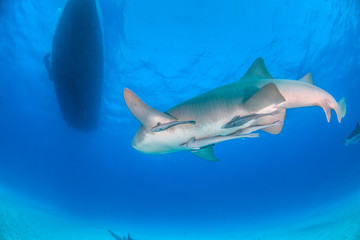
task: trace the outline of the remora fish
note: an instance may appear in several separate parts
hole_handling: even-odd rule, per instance
[[[239,81],[214,89],[177,105],[163,113],[147,105],[129,89],[125,88],[123,93],[126,104],[132,113],[142,124],[132,141],[132,146],[139,151],[150,154],[162,154],[180,151],[189,150],[184,145],[191,139],[203,139],[218,136],[226,136],[253,126],[264,126],[278,122],[282,123],[260,129],[273,135],[281,132],[285,115],[286,109],[291,108],[314,106],[318,106],[324,109],[328,122],[331,117],[331,109],[335,110],[339,123],[347,111],[344,97],[338,102],[327,92],[313,85],[311,73],[299,80],[274,79],[267,70],[262,58],[258,58],[246,73]],[[164,124],[175,121],[195,121],[197,124],[180,124],[170,127],[163,131],[153,132],[152,130],[158,123]],[[196,155],[208,160],[214,160],[212,145],[200,149],[201,153],[190,151]]]
[[[360,140],[360,126],[358,122],[355,128],[351,133],[345,140],[345,144],[346,146],[350,144],[355,144],[359,142]]]
[[[217,136],[199,139],[192,138],[186,143],[185,143],[181,145],[192,151],[200,150],[201,149],[208,146],[213,145],[220,142],[231,140],[239,138],[254,138],[259,137],[259,133],[252,133],[252,132],[273,126],[282,124],[283,123],[279,121],[272,124],[267,125],[253,126],[238,130],[235,132],[225,136]]]

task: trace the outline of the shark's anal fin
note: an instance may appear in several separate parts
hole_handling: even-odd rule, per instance
[[[183,124],[196,124],[196,121],[192,120],[188,121],[174,121],[166,123],[162,123],[158,122],[151,130],[153,132],[160,132],[172,127]]]
[[[280,92],[274,83],[269,83],[264,86],[249,99],[244,103],[243,107],[247,112],[252,113],[267,113],[272,112],[276,110],[276,105],[277,105],[285,101],[285,99]],[[268,111],[264,112],[265,109],[268,109]],[[263,112],[260,111],[263,110]]]
[[[303,78],[302,78],[299,80],[305,82],[312,85],[314,84],[313,81],[311,73],[306,74]]]
[[[124,99],[129,109],[132,113],[137,119],[140,122],[147,128],[152,128],[158,124],[159,122],[162,123],[177,121],[177,118],[174,117],[170,115],[159,111],[151,107],[146,104],[137,96],[130,90],[126,88],[123,91],[123,93]]]
[[[212,145],[196,150],[191,150],[190,152],[194,154],[196,156],[209,161],[214,161],[218,162],[219,160],[216,158],[215,157],[213,151],[213,146]]]

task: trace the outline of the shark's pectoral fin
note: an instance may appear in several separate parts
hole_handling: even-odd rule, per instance
[[[285,101],[285,99],[282,95],[274,83],[269,83],[263,87],[249,99],[244,103],[243,107],[247,112],[252,113],[263,113],[261,114],[272,112],[278,110],[275,106]]]
[[[312,85],[314,84],[313,81],[311,73],[306,74],[303,78],[302,78],[299,80],[305,82]]]
[[[137,96],[130,90],[126,88],[123,91],[123,93],[124,99],[129,109],[132,113],[137,119],[139,121],[147,128],[151,128],[155,127],[158,123],[162,124],[163,123],[172,122],[177,120],[176,118],[168,114],[159,111],[151,107],[146,104]]]
[[[268,83],[270,84],[265,85],[244,103],[243,108],[246,112],[251,113],[243,116],[236,116],[229,122],[224,125],[223,128],[229,128],[241,126],[245,124],[250,121],[256,120],[265,116],[278,115],[279,111],[279,104],[285,101],[285,99],[279,91],[277,87],[272,83]],[[284,120],[282,119],[277,119],[273,122],[280,120]]]
[[[246,73],[239,81],[245,80],[249,80],[268,79],[273,79],[273,78],[266,68],[263,58],[257,58]]]
[[[194,154],[196,156],[206,160],[213,161],[220,161],[216,158],[215,157],[213,151],[213,145],[212,145],[205,147],[198,150],[191,150],[190,152]]]
[[[286,112],[286,109],[281,109],[278,114],[271,116],[267,117],[266,121],[271,122],[278,123],[273,125],[262,129],[262,131],[264,131],[271,134],[279,134],[282,130],[285,116]]]

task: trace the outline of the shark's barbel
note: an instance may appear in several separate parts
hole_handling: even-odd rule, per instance
[[[147,105],[129,89],[125,88],[123,92],[125,101],[129,109],[142,124],[132,142],[133,147],[142,152],[152,154],[161,154],[187,150],[200,157],[209,160],[216,160],[213,154],[212,146],[220,140],[229,140],[234,133],[238,134],[235,138],[260,130],[273,134],[277,134],[281,132],[287,109],[292,108],[314,106],[320,106],[325,112],[327,120],[330,121],[331,115],[331,109],[335,110],[339,123],[346,114],[346,106],[344,97],[338,102],[327,92],[313,85],[311,73],[299,80],[274,79],[267,70],[262,58],[258,58],[246,73],[239,81],[214,89],[177,105],[165,112],[161,112]],[[206,139],[197,144],[197,149],[187,147],[191,139],[195,140],[193,144],[199,139]],[[214,144],[209,144],[210,140],[214,140]]]

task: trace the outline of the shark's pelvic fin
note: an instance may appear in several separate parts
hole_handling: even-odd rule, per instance
[[[277,87],[272,83],[268,83],[268,84],[264,86],[247,101],[244,103],[243,108],[249,113],[268,113],[277,110],[276,105],[277,105],[285,101],[285,99],[281,94]],[[263,112],[259,111],[264,110],[267,109],[267,111]]]
[[[151,107],[146,104],[137,96],[130,90],[126,88],[123,91],[123,93],[124,99],[129,109],[136,118],[139,121],[147,128],[152,128],[158,124],[159,123],[163,123],[172,122],[177,120],[176,118],[168,114],[159,111]]]
[[[279,134],[282,130],[285,116],[286,112],[286,109],[280,109],[279,113],[275,115],[270,117],[271,118],[271,122],[278,123],[271,126],[267,127],[261,130],[271,134]],[[267,120],[269,120],[268,118]]]
[[[273,79],[272,75],[269,73],[265,65],[263,58],[257,58],[246,73],[239,81],[245,80],[249,80],[268,79]]]
[[[196,121],[192,120],[188,121],[174,121],[166,123],[162,123],[158,122],[151,130],[153,132],[160,132],[172,127],[182,124],[196,124]]]
[[[299,80],[305,82],[312,85],[314,84],[312,77],[312,75],[313,74],[309,73],[307,74],[302,78]]]
[[[213,150],[213,146],[210,145],[210,146],[205,147],[198,150],[191,150],[191,154],[192,153],[196,156],[209,161],[214,161],[218,162],[219,161],[214,155]]]

